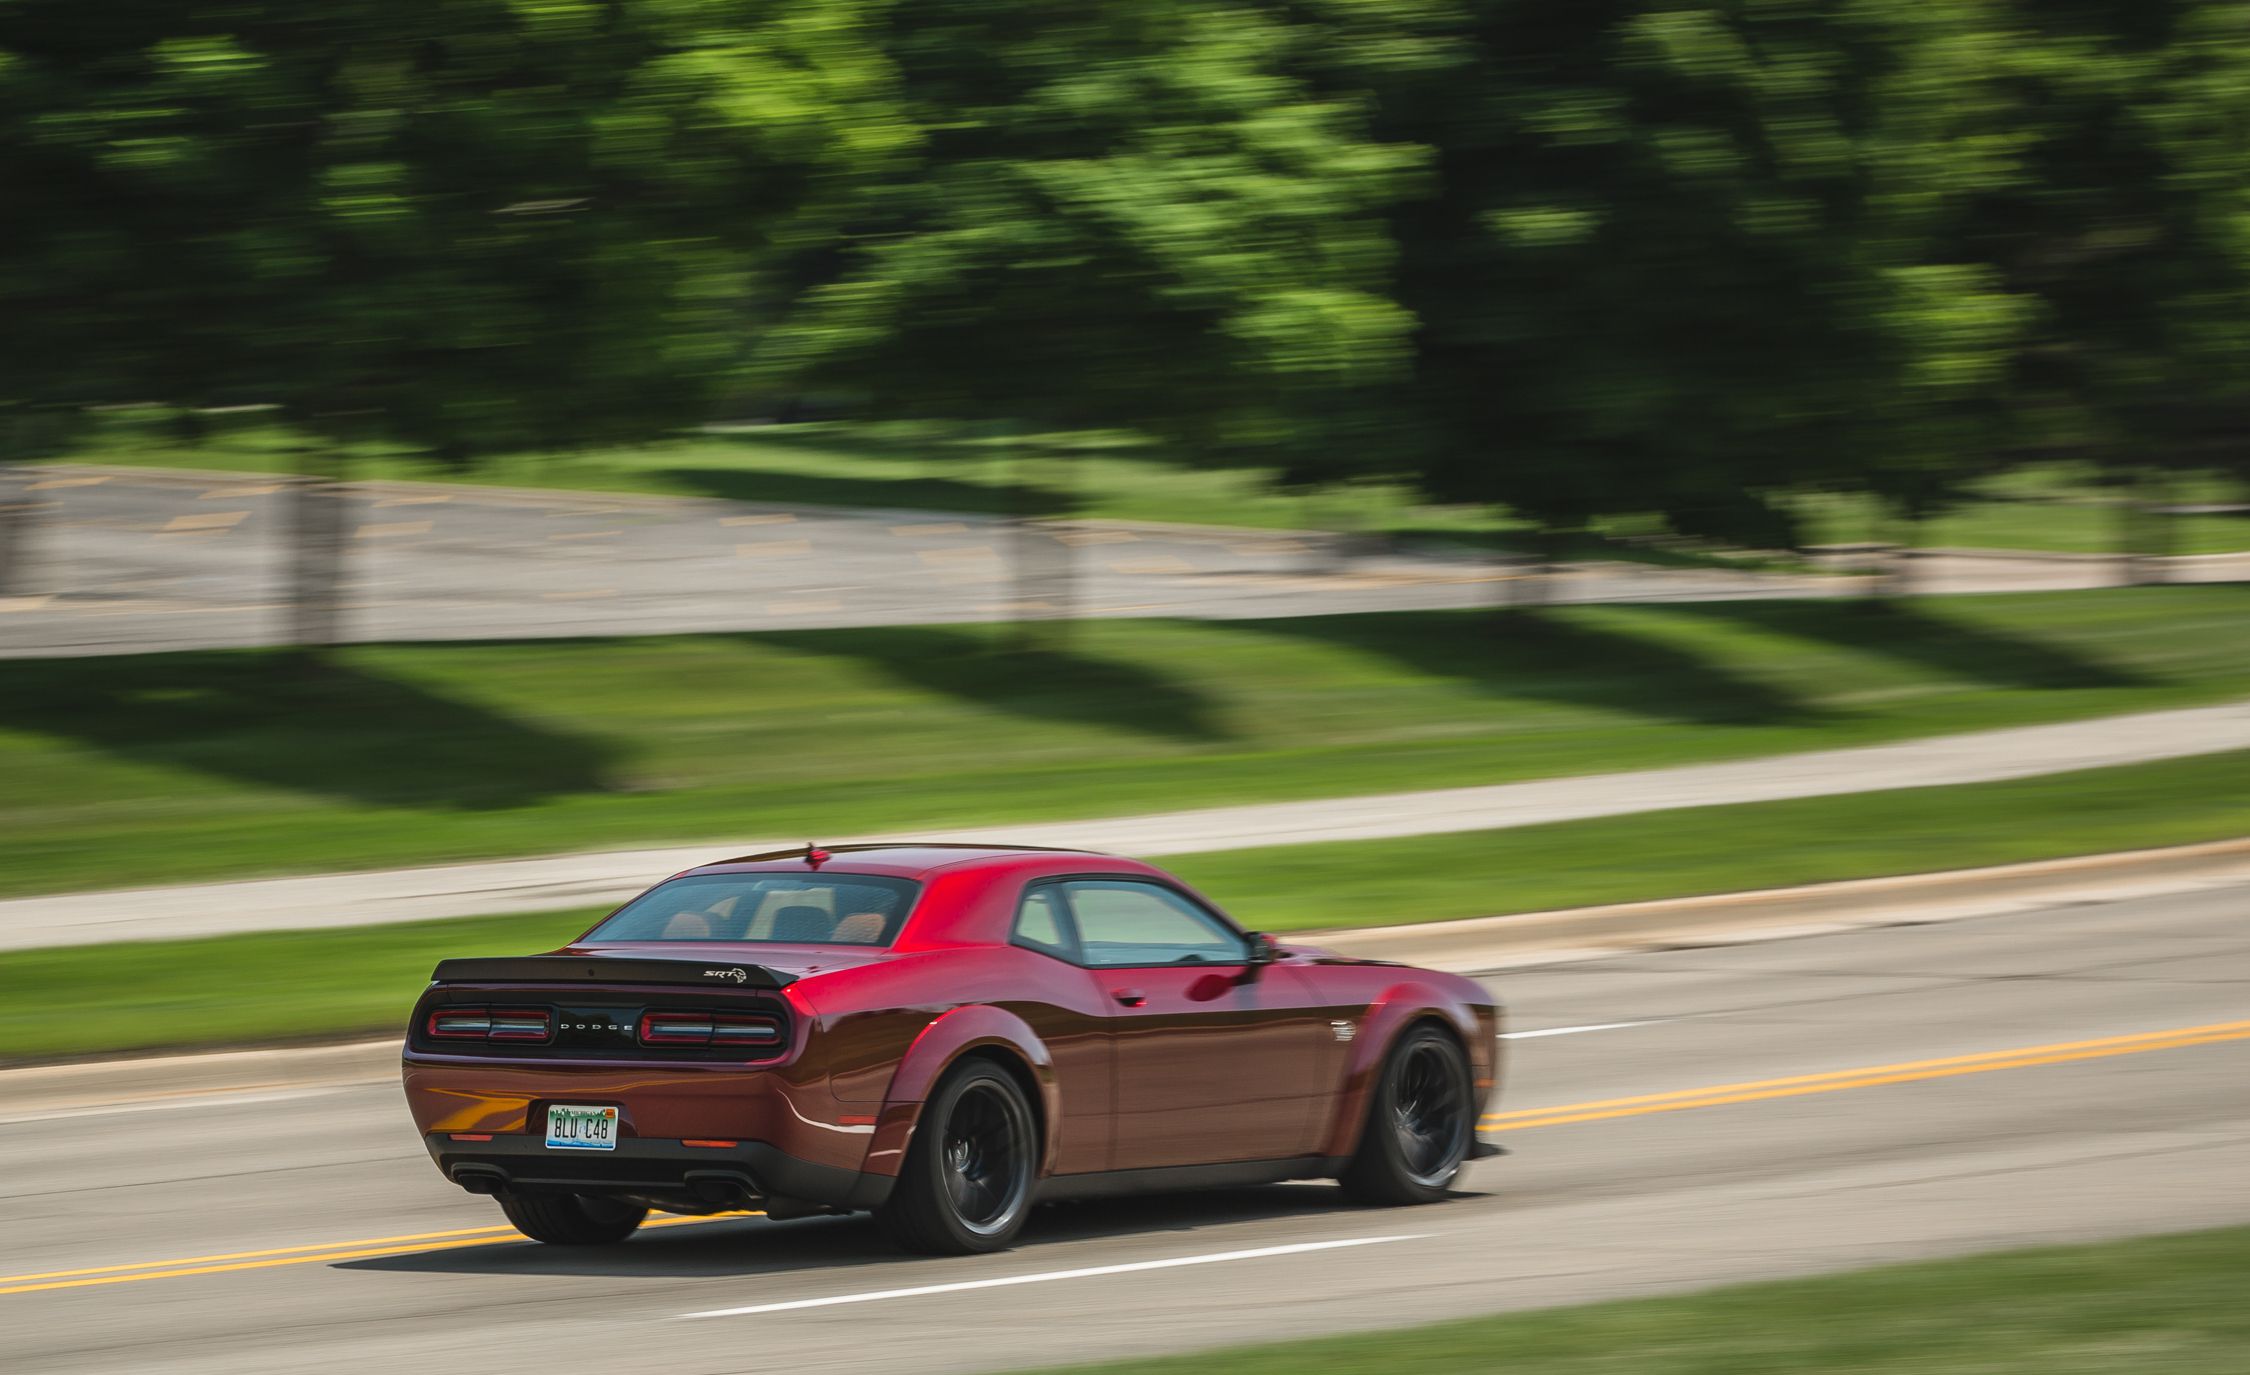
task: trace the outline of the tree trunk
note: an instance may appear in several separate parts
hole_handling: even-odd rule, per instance
[[[1907,600],[1918,590],[1914,564],[1919,552],[1922,522],[1921,512],[1911,509],[1894,512],[1890,524],[1890,541],[1883,565],[1869,581],[1870,598],[1878,603]]]
[[[1057,514],[1045,485],[1038,481],[1054,460],[1031,454],[1019,446],[1010,449],[1012,508],[1010,521],[1013,639],[1019,651],[1045,650],[1059,647],[1075,611],[1073,550],[1054,518]]]
[[[2165,582],[2166,560],[2171,554],[2172,518],[2164,509],[2169,497],[2169,484],[2165,475],[2153,470],[2141,470],[2131,478],[2117,504],[2117,540],[2116,551],[2119,584],[2131,587]]]
[[[0,466],[0,597],[26,596],[31,594],[31,543],[42,504],[28,488],[38,470],[28,466]]]
[[[1543,527],[1533,535],[1529,551],[1505,557],[1505,566],[1513,572],[1500,583],[1502,591],[1501,608],[1504,613],[1533,612],[1543,609],[1551,603],[1555,594],[1553,582],[1563,543],[1561,532]]]
[[[349,491],[344,479],[344,459],[335,450],[306,448],[299,451],[298,476],[291,489],[291,593],[289,642],[310,662],[320,662],[341,638],[341,606],[344,578],[344,550]]]

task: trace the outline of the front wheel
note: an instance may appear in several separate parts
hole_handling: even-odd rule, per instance
[[[543,1243],[562,1245],[601,1245],[622,1242],[639,1227],[649,1209],[587,1194],[529,1194],[501,1198],[502,1210],[514,1226],[527,1237]]]
[[[1472,1147],[1474,1128],[1470,1070],[1456,1040],[1427,1023],[1410,1030],[1391,1050],[1370,1096],[1369,1113],[1357,1151],[1340,1177],[1345,1191],[1357,1201],[1382,1205],[1424,1203],[1443,1199]]]
[[[1002,1250],[1012,1243],[1028,1217],[1037,1150],[1031,1107],[1014,1079],[990,1061],[971,1061],[948,1076],[925,1107],[897,1183],[878,1216],[895,1240],[906,1249],[931,1254],[964,1254]]]

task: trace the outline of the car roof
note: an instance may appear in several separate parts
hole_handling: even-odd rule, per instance
[[[799,847],[737,857],[694,867],[682,874],[841,872],[921,880],[940,870],[1013,867],[1026,862],[1049,860],[1057,856],[1080,855],[1113,863],[1134,863],[1099,851],[993,843],[904,842]],[[808,862],[808,850],[824,851],[826,857],[817,865]]]

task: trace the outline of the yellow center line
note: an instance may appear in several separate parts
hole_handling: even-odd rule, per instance
[[[167,1260],[125,1263],[71,1270],[0,1276],[0,1285],[21,1282],[259,1258],[355,1246],[371,1246],[455,1238],[466,1236],[491,1236],[515,1232],[513,1226],[501,1225],[338,1242],[327,1242],[243,1252],[213,1254]]]
[[[1745,1082],[1485,1115],[1483,1128],[1518,1130],[1717,1106],[2135,1054],[2250,1039],[2250,1021],[2237,1021]],[[522,1240],[513,1227],[502,1226],[433,1232],[0,1277],[1,1295],[506,1244]],[[649,1228],[688,1225],[761,1213],[727,1213],[704,1217],[664,1217],[645,1224]]]
[[[504,1226],[326,1243],[258,1252],[246,1252],[41,1274],[0,1277],[0,1295],[73,1288],[438,1251],[514,1243],[526,1240],[512,1227]],[[644,1228],[681,1226],[764,1214],[752,1212],[730,1212],[705,1216],[660,1218],[644,1224]]]
[[[2250,1021],[2240,1021],[2043,1045],[1765,1080],[1706,1086],[1699,1088],[1486,1115],[1480,1125],[1486,1130],[1519,1130],[1929,1080],[1996,1071],[2050,1065],[2250,1039]]]

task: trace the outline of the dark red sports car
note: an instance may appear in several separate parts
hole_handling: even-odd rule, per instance
[[[871,1209],[912,1249],[966,1253],[1006,1247],[1036,1201],[1093,1194],[1332,1177],[1366,1202],[1401,1204],[1440,1199],[1477,1146],[1474,1127],[1496,1084],[1498,1009],[1479,984],[1453,975],[1339,956],[1245,931],[1185,884],[1146,863],[1095,853],[994,846],[894,845],[795,850],[705,865],[658,884],[552,955],[444,960],[414,1012],[403,1059],[407,1100],[436,1165],[456,1185],[497,1198],[515,1226],[542,1242],[589,1244],[624,1240],[651,1209],[694,1214],[754,1207],[776,1217]]]

